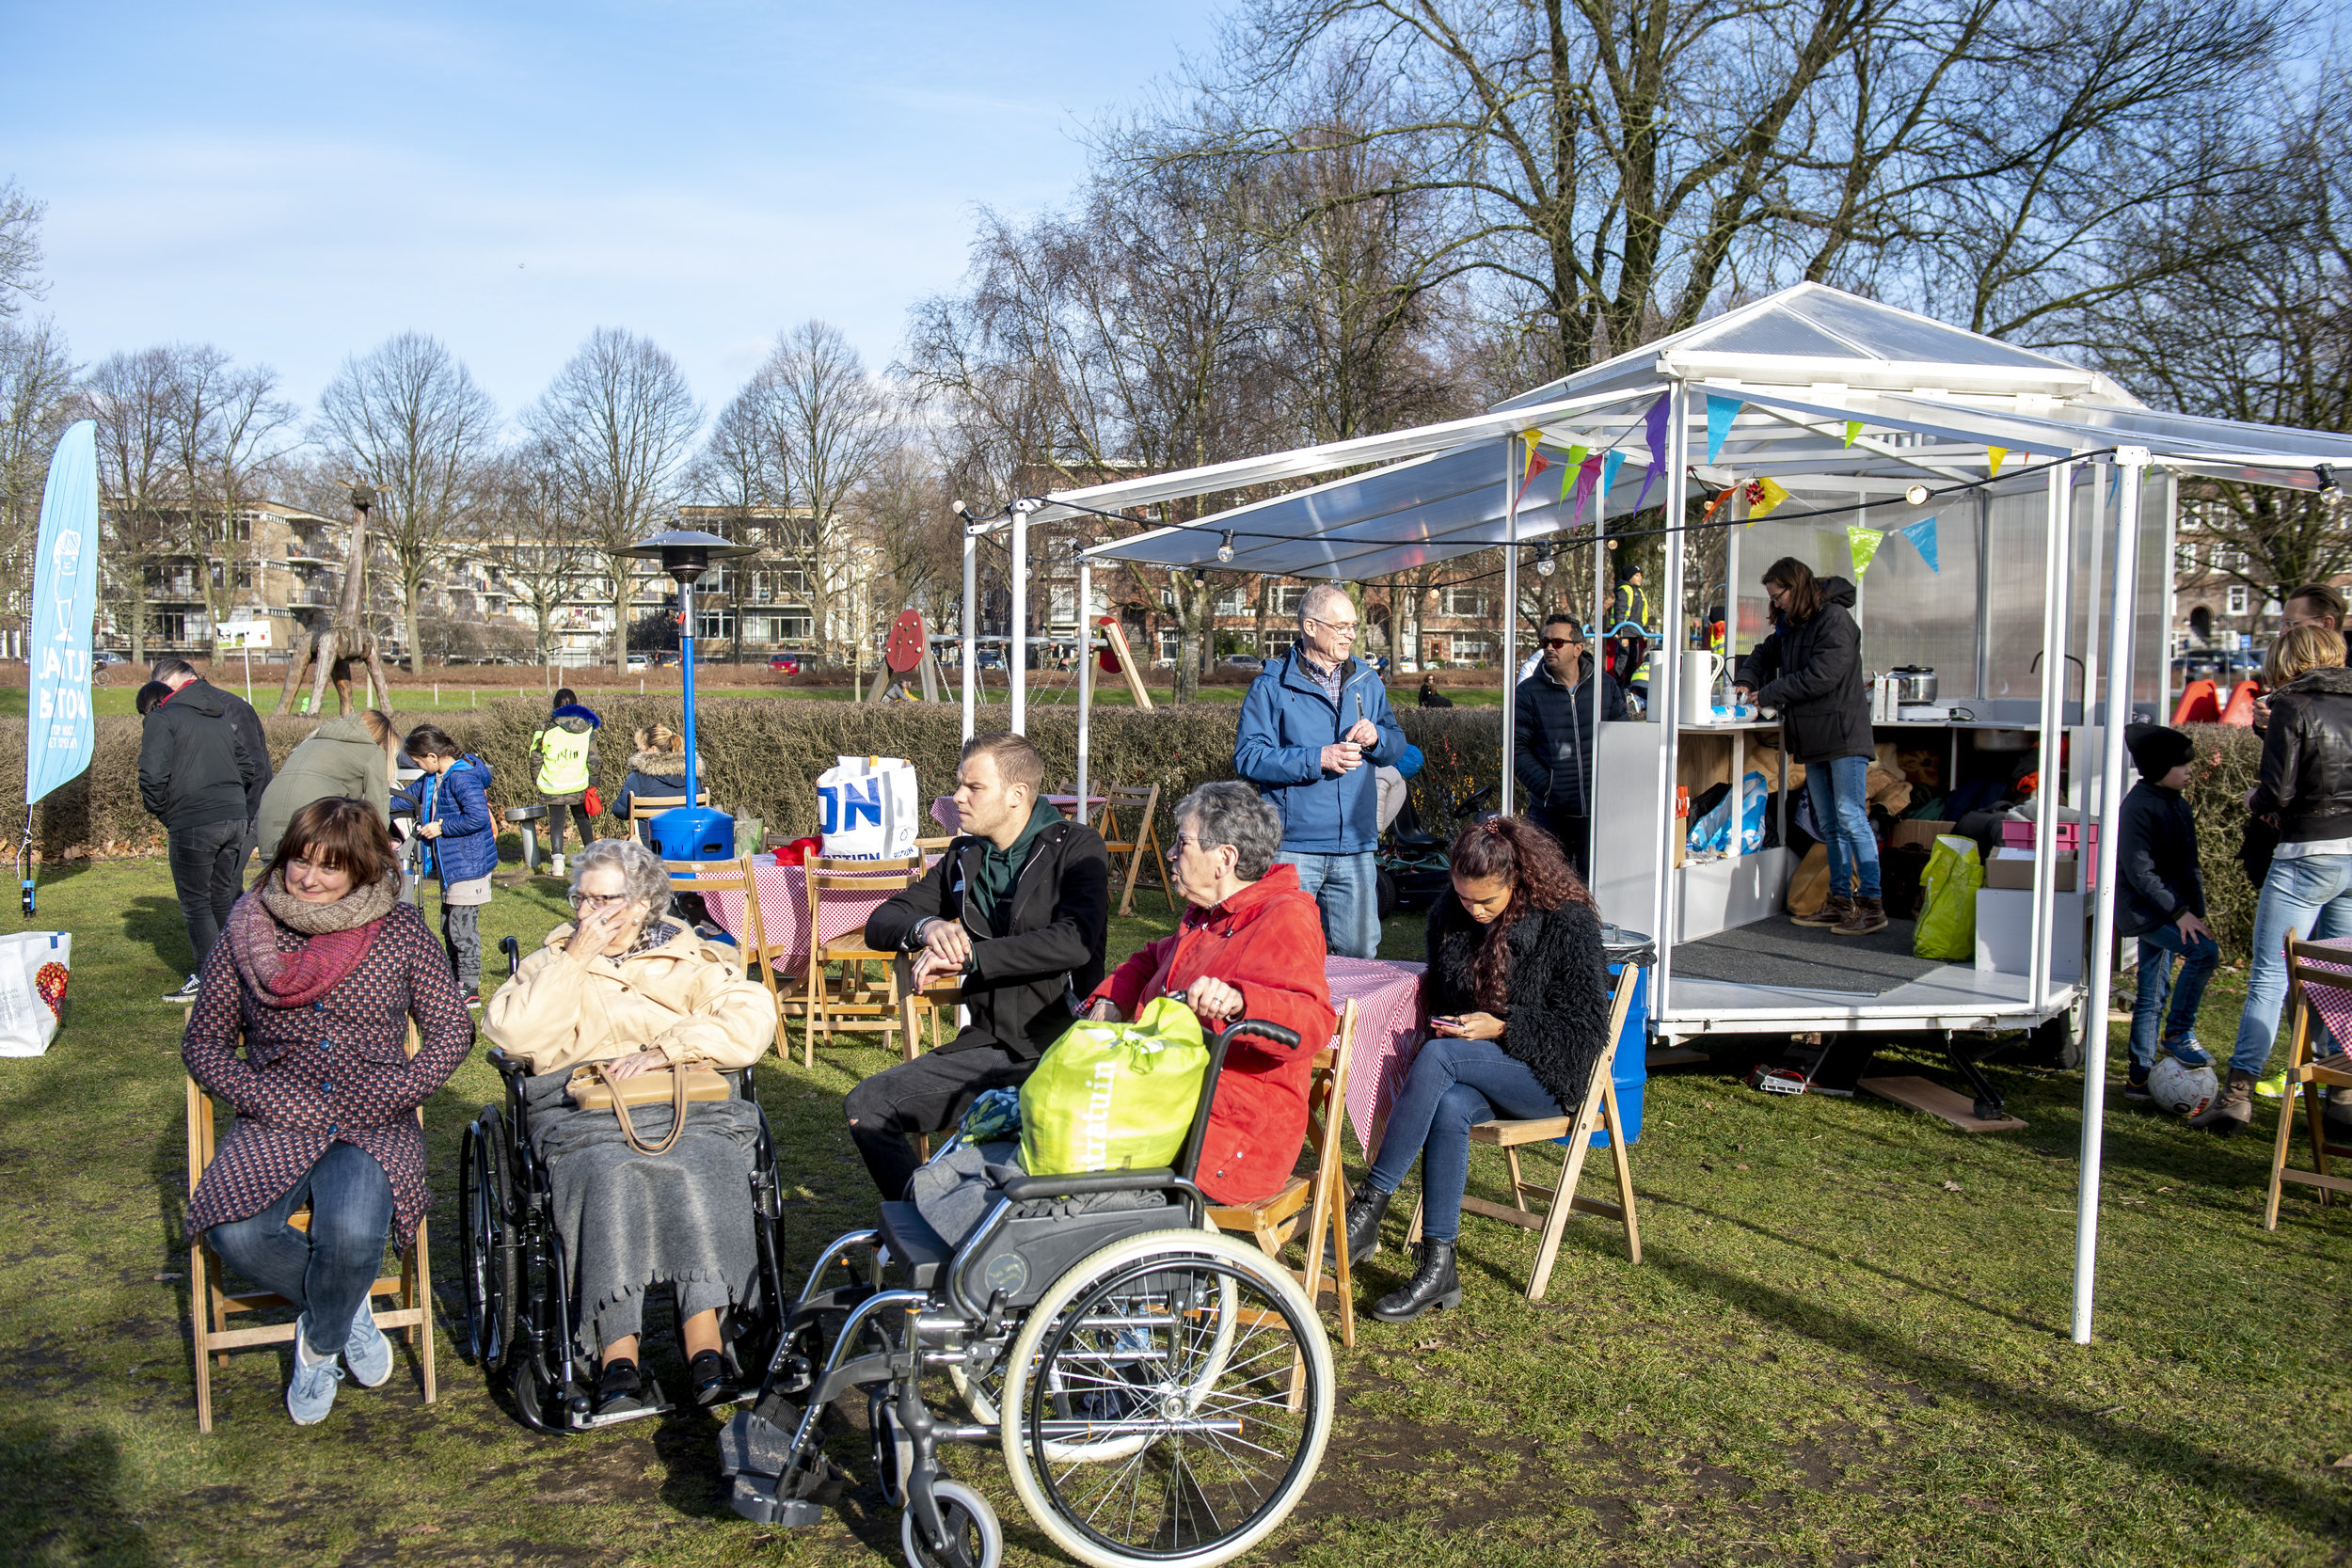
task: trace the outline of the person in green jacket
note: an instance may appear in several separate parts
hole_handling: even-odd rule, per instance
[[[392,722],[382,711],[371,709],[326,721],[294,748],[262,794],[257,819],[257,834],[264,865],[273,859],[289,820],[301,807],[320,799],[342,797],[364,800],[388,826],[390,785],[399,750]]]

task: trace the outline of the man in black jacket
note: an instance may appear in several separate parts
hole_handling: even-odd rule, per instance
[[[1518,686],[1515,703],[1515,773],[1534,809],[1533,815],[1559,840],[1579,878],[1587,879],[1591,789],[1597,719],[1623,721],[1628,714],[1621,687],[1605,671],[1596,672],[1578,622],[1564,612],[1549,617],[1543,627],[1543,652],[1536,671]]]
[[[267,783],[266,760],[257,762],[230,716],[223,692],[192,676],[156,701],[145,713],[139,768],[142,804],[167,827],[168,862],[194,954],[195,969],[166,1002],[192,1002],[207,958],[242,889],[243,867],[251,844],[251,806],[257,783]]]
[[[2203,920],[2206,906],[2192,811],[2181,793],[2191,776],[2192,741],[2179,730],[2153,724],[2134,724],[2127,729],[2127,746],[2141,777],[2122,801],[2118,840],[2117,934],[2123,939],[2138,938],[2138,983],[2130,1037],[2128,1099],[2148,1099],[2147,1080],[2158,1053],[2169,1053],[2192,1068],[2212,1062],[2192,1033],[2206,983],[2217,964],[2220,949]],[[2182,959],[2177,980],[2170,974],[2175,957]],[[2169,1010],[2164,1004],[2168,983],[2172,992]]]
[[[965,745],[954,798],[962,830],[922,881],[882,904],[865,927],[869,947],[912,954],[917,986],[935,974],[959,974],[970,1023],[946,1045],[865,1080],[844,1099],[851,1135],[885,1201],[901,1199],[918,1164],[910,1138],[953,1128],[981,1092],[1024,1083],[1041,1055],[1074,1021],[1077,1003],[1102,980],[1109,908],[1107,850],[1094,829],[1064,820],[1057,809],[1041,799],[1044,765],[1033,745],[1018,735],[978,736]]]
[[[205,683],[188,661],[173,656],[155,662],[151,678],[178,692],[191,684],[200,685],[215,694],[237,732],[238,737],[258,768],[258,775],[247,789],[248,824],[254,831],[247,847],[248,855],[238,860],[241,872],[258,840],[258,820],[262,797],[274,777],[265,733],[254,708],[236,693]]]

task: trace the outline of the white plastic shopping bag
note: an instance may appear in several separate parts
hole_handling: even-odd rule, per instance
[[[71,932],[54,931],[0,936],[0,1057],[30,1057],[43,1054],[56,1034],[70,973]]]
[[[825,857],[873,860],[912,856],[922,813],[913,765],[899,758],[837,756],[835,768],[826,770],[818,779],[821,852]]]

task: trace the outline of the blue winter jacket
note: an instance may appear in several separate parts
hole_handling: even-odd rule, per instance
[[[440,775],[425,774],[403,793],[415,806],[418,826],[438,821],[443,829],[439,837],[421,841],[430,868],[437,872],[443,887],[489,875],[498,864],[497,836],[487,797],[493,769],[480,755],[467,754]]]
[[[1304,853],[1361,853],[1376,849],[1378,833],[1375,765],[1393,765],[1407,748],[1377,672],[1352,657],[1346,663],[1336,706],[1302,665],[1296,646],[1268,664],[1253,681],[1244,700],[1236,736],[1234,766],[1237,776],[1256,784],[1282,818],[1284,850]],[[1378,743],[1365,751],[1365,764],[1342,776],[1323,770],[1320,749],[1342,739],[1359,719],[1370,720],[1379,732]]]

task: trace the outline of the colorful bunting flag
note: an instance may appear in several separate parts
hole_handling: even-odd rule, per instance
[[[1565,460],[1561,485],[1560,499],[1566,502],[1570,498],[1571,489],[1580,478],[1582,467],[1589,453],[1589,446],[1579,444],[1571,447]]]
[[[1625,454],[1621,451],[1613,450],[1604,454],[1600,473],[1599,489],[1604,496],[1613,488],[1618,474],[1625,460]]]
[[[1603,457],[1597,455],[1586,457],[1575,465],[1574,503],[1571,524],[1581,521],[1599,480],[1603,465]]]
[[[1523,501],[1526,491],[1539,475],[1549,468],[1550,462],[1538,451],[1536,442],[1536,433],[1529,433],[1526,438],[1527,448],[1527,460],[1524,477],[1518,499]]]
[[[1661,394],[1645,417],[1645,434],[1651,460],[1632,511],[1638,513],[1644,508],[1656,476],[1666,467],[1667,429],[1671,400],[1670,394]]]
[[[1707,398],[1708,439],[1708,461],[1711,464],[1715,462],[1744,404],[1739,400],[1709,393]]]
[[[1935,518],[1923,516],[1916,522],[1895,531],[1910,541],[1913,548],[1919,552],[1919,559],[1928,563],[1928,570],[1939,577],[1944,576],[1944,568],[1935,562]]]
[[[1989,477],[1997,477],[2009,449],[1997,446],[1988,446]]]
[[[1865,427],[1864,421],[1856,420],[1849,420],[1845,423],[1844,446],[1850,449]]]
[[[1746,488],[1749,512],[1747,522],[1752,523],[1775,509],[1789,498],[1789,491],[1769,476],[1761,476],[1750,482]]]
[[[1883,531],[1851,524],[1846,531],[1856,577],[1863,577],[1885,536]]]

